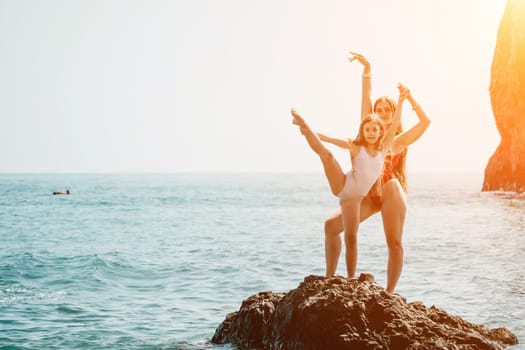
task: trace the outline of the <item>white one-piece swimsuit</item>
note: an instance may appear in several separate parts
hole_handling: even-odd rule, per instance
[[[342,200],[366,195],[380,176],[383,166],[383,153],[379,151],[375,157],[370,156],[363,146],[361,146],[359,152],[352,160],[352,169],[346,173],[346,177],[344,186],[340,193],[336,196]]]

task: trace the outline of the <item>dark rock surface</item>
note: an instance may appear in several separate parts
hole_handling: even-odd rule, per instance
[[[497,127],[501,137],[501,141],[495,152],[490,159],[486,167],[482,191],[493,191],[498,190],[518,192],[525,192],[525,0],[507,0],[506,8],[499,26],[496,45],[491,70],[490,94],[492,107]]]
[[[427,350],[438,349],[503,349],[507,346],[517,344],[517,337],[505,328],[488,329],[484,326],[473,324],[433,306],[428,308],[420,302],[407,303],[402,296],[386,292],[379,284],[375,283],[373,274],[362,274],[358,279],[348,279],[340,277],[327,278],[319,276],[308,276],[297,288],[286,293],[260,292],[244,300],[239,311],[228,314],[225,319],[218,327],[212,339],[213,344],[234,343],[241,349],[295,350],[322,349],[423,349]]]

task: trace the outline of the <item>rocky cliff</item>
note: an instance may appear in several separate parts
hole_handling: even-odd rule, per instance
[[[340,277],[327,278],[319,276],[308,276],[297,288],[286,293],[260,292],[244,300],[239,311],[228,314],[225,320],[218,327],[212,339],[213,344],[234,343],[241,349],[292,350],[384,349],[401,349],[405,350],[418,349],[433,350],[458,349],[503,349],[508,345],[517,344],[518,340],[515,335],[505,328],[488,329],[481,325],[475,325],[433,306],[428,308],[420,302],[408,303],[401,295],[387,293],[375,280],[371,274],[363,274],[357,279],[348,279]]]
[[[486,168],[482,191],[490,191],[499,190],[519,192],[525,192],[525,0],[507,0],[506,7],[498,29],[497,41],[492,64],[491,73],[490,94],[492,107],[497,127],[501,136],[501,141],[495,152],[490,159]]]

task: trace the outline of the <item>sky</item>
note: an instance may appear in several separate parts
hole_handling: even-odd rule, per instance
[[[307,172],[322,172],[321,164],[291,121],[290,108],[295,106],[314,130],[336,137],[355,137],[359,126],[362,66],[356,62],[348,63],[349,50],[363,53],[372,64],[373,98],[385,95],[397,97],[396,83],[404,82],[432,121],[426,133],[409,148],[407,167],[409,173],[482,173],[500,140],[491,108],[489,95],[490,71],[499,23],[505,6],[505,0],[317,0],[198,0],[186,1],[88,0],[0,0],[0,172]],[[408,103],[403,110],[402,120],[405,129],[418,122]],[[346,151],[329,146],[345,169],[350,167],[349,155]]]

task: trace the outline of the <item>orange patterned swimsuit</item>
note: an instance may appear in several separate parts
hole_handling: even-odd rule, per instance
[[[382,175],[382,181],[383,185],[395,178],[394,174],[394,170],[398,163],[401,157],[402,153],[400,153],[393,156],[390,154],[386,154],[384,161],[384,167]],[[382,202],[381,196],[375,193],[369,193],[368,196],[375,205],[380,207]]]

